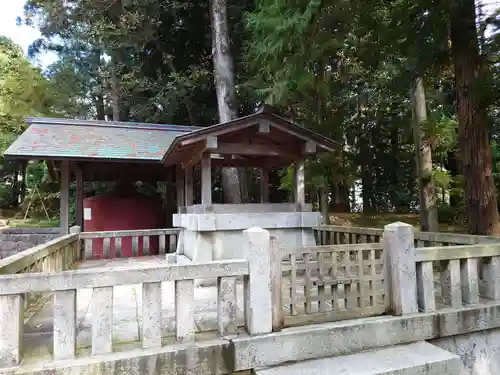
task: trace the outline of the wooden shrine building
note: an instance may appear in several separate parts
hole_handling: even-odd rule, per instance
[[[254,114],[225,123],[204,127],[121,122],[46,118],[27,118],[29,127],[4,153],[5,159],[23,162],[30,160],[46,160],[52,178],[60,181],[61,232],[67,234],[69,225],[69,186],[71,181],[76,182],[76,225],[83,225],[83,181],[175,181],[177,189],[177,207],[193,205],[193,167],[201,164],[202,205],[212,205],[212,183],[211,166],[260,168],[264,170],[296,164],[296,203],[303,203],[305,199],[304,182],[304,159],[319,152],[328,152],[338,149],[338,145],[329,139],[295,124],[274,114],[266,105]]]

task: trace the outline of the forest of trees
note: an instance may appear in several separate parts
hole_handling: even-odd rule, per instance
[[[38,27],[43,36],[30,47],[29,59],[52,50],[59,59],[43,71],[32,66],[20,49],[9,40],[0,38],[0,118],[2,151],[24,130],[23,116],[52,116],[208,126],[253,112],[260,101],[270,104],[283,116],[331,138],[343,145],[338,152],[307,162],[308,198],[313,202],[327,202],[332,213],[359,209],[368,214],[420,212],[421,229],[437,231],[438,221],[464,221],[472,234],[500,234],[497,193],[500,185],[500,12],[484,14],[484,3],[471,0],[242,0],[56,0],[29,0],[19,21]],[[0,205],[13,206],[26,195],[18,184],[18,173],[28,174],[27,187],[38,186],[49,209],[57,200],[57,190],[49,180],[43,163],[24,166],[2,162]],[[247,175],[236,169],[223,171],[221,181],[227,201],[249,201],[256,174]],[[280,180],[274,185],[286,189],[290,180],[289,171],[275,171]],[[359,190],[361,203],[354,198]]]

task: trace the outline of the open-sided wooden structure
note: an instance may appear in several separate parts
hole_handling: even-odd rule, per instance
[[[264,106],[254,114],[229,122],[206,127],[117,122],[39,118],[27,118],[29,127],[3,154],[9,160],[46,160],[52,177],[61,180],[61,233],[68,233],[68,206],[70,181],[75,181],[77,186],[77,225],[83,225],[83,181],[160,181],[175,180],[177,187],[177,206],[188,206],[193,204],[193,185],[192,170],[195,165],[200,164],[202,173],[202,204],[212,204],[211,166],[230,166],[262,168],[266,182],[266,169],[296,164],[296,199],[298,203],[304,202],[304,159],[319,152],[334,150],[337,146],[333,141],[282,118],[273,113],[268,106]]]

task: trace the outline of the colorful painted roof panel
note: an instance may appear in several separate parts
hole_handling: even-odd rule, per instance
[[[146,124],[115,122],[50,119],[27,119],[31,125],[4,153],[5,157],[13,159],[20,158],[43,159],[60,158],[124,160],[159,161],[176,137],[200,128],[196,127],[154,124]]]

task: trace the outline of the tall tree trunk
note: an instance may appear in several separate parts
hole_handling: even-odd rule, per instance
[[[325,184],[321,184],[319,188],[319,204],[324,225],[328,225],[330,224],[329,213],[329,205],[328,203],[329,199],[328,195],[329,191],[328,190],[328,186]]]
[[[12,201],[11,203],[16,207],[17,207],[22,203],[20,199],[20,195],[19,172],[19,168],[16,167],[15,171],[14,169],[14,174],[12,187],[13,195]]]
[[[343,182],[333,184],[332,195],[333,200],[332,207],[334,212],[343,213],[350,212],[350,206],[349,201],[350,195],[349,186]]]
[[[361,164],[364,167],[361,170],[362,192],[361,191],[363,208],[363,213],[370,213],[374,212],[373,201],[373,170],[372,166],[373,162],[373,155],[370,150],[369,144],[369,140],[367,138],[366,133],[359,135],[359,145]],[[367,130],[365,128],[365,133]]]
[[[416,150],[416,158],[417,174],[419,185],[420,226],[421,231],[439,232],[437,206],[437,197],[435,185],[432,176],[432,157],[431,140],[426,135],[422,128],[422,126],[427,119],[425,90],[422,77],[417,77],[411,92],[413,119],[413,133]]]
[[[120,99],[119,86],[117,72],[117,64],[114,62],[115,58],[113,58],[111,69],[111,95],[112,107],[113,121],[120,121]]]
[[[230,42],[228,26],[227,8],[227,4],[226,0],[211,0],[212,47],[215,84],[217,97],[219,120],[221,123],[230,121],[238,117],[237,111],[235,91],[233,59],[230,50]],[[240,183],[240,174],[237,168],[222,168],[222,185],[226,202],[231,203],[242,203],[242,198]]]
[[[493,234],[500,234],[499,217],[497,209],[497,197],[492,172],[492,156],[489,141],[488,128],[488,121],[485,103],[481,97],[478,82],[482,77],[482,63],[478,49],[475,6],[474,0],[456,0],[450,2],[450,20],[452,48],[452,55],[455,73],[455,80],[457,100],[458,128],[459,147],[465,183],[465,198],[469,233],[486,235]]]
[[[459,158],[458,153],[454,151],[447,152],[445,161],[444,166],[448,172],[452,177],[456,179],[461,173],[461,168],[458,158]],[[451,189],[450,192],[449,203],[451,207],[457,207],[462,204],[463,204],[461,194],[457,193],[456,189]]]
[[[399,193],[399,192],[394,189],[390,189],[388,199],[396,213],[408,212],[408,206],[404,203],[406,203]],[[395,126],[390,129],[390,135],[389,135],[391,150],[391,155],[396,159],[394,160],[399,160],[401,150],[399,138],[399,134],[400,128]],[[391,186],[397,186],[401,183],[400,174],[398,170],[394,169],[387,176],[388,181]],[[385,125],[383,118],[377,118],[377,125],[381,127]]]
[[[21,178],[20,185],[20,203],[24,202],[26,195],[26,188],[27,166],[27,162],[23,163],[22,164],[20,174]]]
[[[104,98],[102,94],[98,94],[96,98],[95,106],[96,105],[97,120],[105,120],[105,109]]]

